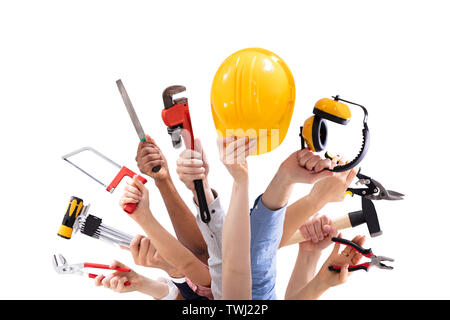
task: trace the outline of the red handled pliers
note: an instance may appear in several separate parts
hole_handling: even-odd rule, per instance
[[[55,253],[53,256],[53,265],[56,272],[62,274],[75,274],[83,276],[86,275],[90,278],[94,279],[98,276],[97,274],[87,273],[81,270],[84,268],[92,268],[112,270],[126,272],[130,272],[130,269],[117,267],[118,268],[111,268],[110,266],[101,264],[91,263],[81,263],[69,265],[64,257],[60,254],[57,256]],[[129,281],[125,282],[125,286],[132,285]]]
[[[369,271],[370,266],[374,266],[381,269],[392,270],[393,268],[392,266],[388,266],[382,263],[382,261],[389,261],[393,263],[394,259],[388,257],[382,256],[378,256],[374,255],[371,249],[367,249],[363,248],[357,244],[349,240],[333,237],[332,240],[333,242],[337,242],[350,247],[356,250],[361,254],[366,257],[372,259],[368,262],[363,263],[357,265],[349,266],[348,270],[349,272],[361,270]],[[341,267],[337,266],[330,266],[327,268],[331,271],[340,273]]]

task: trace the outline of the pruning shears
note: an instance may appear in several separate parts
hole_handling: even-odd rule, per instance
[[[355,194],[370,200],[403,200],[404,194],[391,190],[386,190],[381,183],[374,179],[361,173],[361,168],[357,175],[358,181],[355,183],[358,184],[365,185],[365,188],[349,188],[346,190],[346,194],[349,194],[353,197]]]

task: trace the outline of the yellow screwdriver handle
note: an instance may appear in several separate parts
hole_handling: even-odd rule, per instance
[[[77,219],[83,208],[83,200],[74,196],[71,197],[71,198],[58,233],[59,236],[66,239],[71,239],[72,234],[74,225]]]

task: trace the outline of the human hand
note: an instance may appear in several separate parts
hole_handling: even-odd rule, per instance
[[[146,141],[142,141],[139,143],[135,160],[136,160],[140,172],[149,176],[155,180],[162,180],[166,179],[170,177],[166,159],[160,149],[156,144],[154,140],[148,135],[146,135]],[[158,165],[162,168],[157,172],[153,172],[152,169]]]
[[[98,275],[94,280],[95,286],[102,286],[110,289],[116,292],[121,293],[136,291],[140,289],[142,282],[142,277],[134,271],[130,269],[130,272],[116,271],[108,276]],[[129,268],[125,265],[117,261],[113,261],[113,263],[109,266],[112,268]],[[124,285],[128,281],[131,285]]]
[[[324,287],[328,288],[342,284],[346,282],[349,275],[348,269],[349,265],[355,265],[359,263],[363,256],[358,251],[353,248],[347,247],[339,254],[340,244],[336,242],[333,250],[331,254],[322,267],[316,276],[317,281]],[[362,247],[365,242],[365,236],[355,236],[352,241]],[[341,271],[339,273],[331,271],[327,268],[332,265],[341,267]],[[341,237],[340,233],[337,237]]]
[[[136,175],[131,182],[126,181],[127,185],[124,189],[124,192],[119,202],[120,206],[124,208],[126,204],[131,203],[137,204],[135,209],[132,214],[128,215],[132,218],[137,221],[139,221],[146,217],[147,214],[151,214],[149,207],[149,195],[148,190],[141,181],[137,178],[138,176]]]
[[[235,181],[239,183],[248,181],[248,168],[246,158],[248,156],[256,151],[257,144],[256,143],[256,139],[249,139],[248,137],[238,138],[234,136],[232,137],[219,137],[217,141],[220,156],[221,160]]]
[[[316,182],[310,191],[309,196],[317,200],[325,203],[332,202],[338,202],[342,201],[345,197],[345,193],[347,189],[355,177],[358,172],[359,168],[356,167],[352,169],[347,171],[336,173],[333,176],[327,177]]]
[[[331,238],[337,236],[337,231],[335,227],[331,225],[331,220],[326,216],[317,217],[317,214],[299,228],[302,235],[306,241],[300,243],[300,247],[302,251],[308,252],[312,252],[321,251],[327,247],[332,243]]]
[[[177,160],[177,172],[181,181],[185,184],[187,188],[193,192],[195,192],[194,180],[203,180],[204,184],[208,185],[207,181],[207,177],[209,172],[209,164],[207,160],[206,155],[203,150],[201,143],[199,139],[195,139],[194,146],[194,150],[191,150],[189,145],[186,144],[186,149],[182,152]]]
[[[318,155],[314,155],[314,153],[308,149],[301,149],[291,154],[281,165],[279,171],[290,183],[304,183],[311,184],[323,178],[333,176],[333,172],[326,169],[332,169],[334,166],[331,160],[327,159],[323,159]]]
[[[172,277],[176,278],[184,276],[181,273],[177,272],[176,268],[169,264],[158,252],[154,246],[149,238],[141,235],[137,235],[132,241],[129,248],[121,247],[124,249],[128,249],[131,253],[135,264],[141,266],[161,269],[165,271]]]

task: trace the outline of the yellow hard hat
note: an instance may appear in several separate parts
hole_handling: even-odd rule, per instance
[[[219,68],[214,78],[211,91],[211,108],[215,126],[220,136],[229,136],[234,135],[240,137],[245,136],[258,139],[257,155],[272,151],[283,141],[288,130],[292,115],[295,101],[295,86],[293,77],[288,67],[282,59],[275,54],[267,50],[259,48],[247,48],[234,53],[225,60]]]

